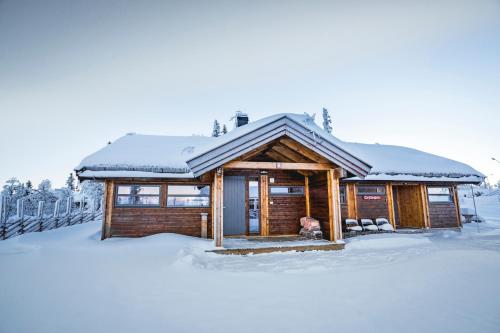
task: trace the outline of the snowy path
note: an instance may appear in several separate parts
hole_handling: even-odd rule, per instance
[[[211,247],[211,242],[182,236],[165,234],[139,239],[114,239],[99,241],[99,222],[46,232],[29,234],[0,243],[0,333],[43,332],[261,332],[459,332],[500,332],[500,220],[492,219],[480,226],[479,234],[474,224],[466,226],[462,232],[447,231],[412,235],[374,235],[350,239],[344,251],[266,254],[243,256],[225,256],[204,252]],[[500,217],[500,209],[496,206],[489,210],[495,215]]]

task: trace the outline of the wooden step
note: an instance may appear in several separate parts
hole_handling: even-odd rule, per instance
[[[312,245],[307,245],[285,246],[268,247],[254,248],[245,248],[223,249],[212,250],[206,252],[211,252],[219,254],[230,255],[236,255],[257,254],[277,252],[283,252],[294,251],[298,252],[313,251],[329,251],[344,250],[345,244],[343,243],[330,243],[332,244]]]

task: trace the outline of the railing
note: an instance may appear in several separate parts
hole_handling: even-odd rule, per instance
[[[7,216],[7,198],[0,195],[0,240],[4,240],[22,234],[32,232],[38,232],[89,222],[102,217],[102,203],[98,206],[94,200],[88,208],[83,200],[75,210],[72,198],[66,200],[66,210],[61,215],[61,199],[55,202],[53,213],[49,215],[44,213],[45,207],[45,201],[38,201],[38,208],[35,216],[25,216],[24,199],[17,199],[17,210],[15,215],[11,217]]]

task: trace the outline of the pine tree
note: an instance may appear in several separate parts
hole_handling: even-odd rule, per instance
[[[220,130],[220,125],[218,121],[216,120],[214,120],[213,127],[212,137],[219,137],[221,133]]]
[[[325,108],[323,108],[323,129],[329,133],[331,133],[332,129],[332,125],[331,127],[332,122],[331,118],[327,109]]]
[[[226,134],[228,132],[227,127],[224,123],[222,129],[222,134]]]
[[[66,181],[66,186],[68,190],[73,191],[75,190],[75,184],[74,186],[75,180],[73,173],[70,173]]]
[[[31,192],[33,188],[33,185],[31,181],[29,179],[26,183],[26,188],[29,189],[27,190]]]

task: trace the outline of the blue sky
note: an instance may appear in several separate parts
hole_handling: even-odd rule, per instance
[[[0,108],[2,128],[0,132],[0,183],[13,175],[24,181],[30,179],[36,184],[46,177],[60,185],[82,158],[127,132],[158,134],[210,134],[214,118],[226,123],[237,108],[246,111],[253,120],[278,112],[317,113],[319,121],[322,106],[330,109],[334,122],[334,134],[347,141],[405,145],[468,163],[496,181],[500,178],[500,165],[491,160],[492,156],[500,157],[500,1],[357,1],[353,2],[329,1],[215,1],[211,2],[161,1],[130,2],[126,1],[5,1],[0,1]]]

